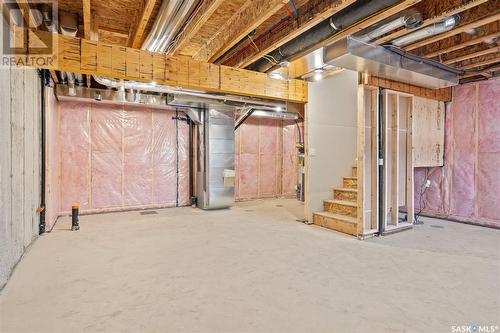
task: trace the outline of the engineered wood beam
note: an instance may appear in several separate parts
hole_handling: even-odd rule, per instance
[[[264,56],[297,37],[339,11],[354,3],[356,0],[343,0],[339,1],[329,1],[330,5],[325,7],[322,11],[315,13],[307,13],[301,15],[311,18],[304,22],[290,32],[287,33],[278,40],[273,42],[258,52],[237,65],[236,67],[241,68],[247,67]]]
[[[299,80],[281,80],[273,79],[262,73],[212,64],[195,60],[188,57],[167,55],[93,41],[41,31],[37,31],[29,34],[33,38],[45,40],[53,38],[58,45],[57,52],[51,59],[57,59],[52,62],[42,63],[35,62],[28,65],[38,68],[71,72],[104,77],[150,83],[155,82],[160,85],[246,96],[303,103],[307,102],[307,82]],[[23,55],[23,58],[37,58],[36,53]],[[19,63],[22,65],[29,66],[25,63]]]
[[[92,26],[91,19],[91,0],[82,0],[83,10],[84,30],[84,38],[87,39],[91,39],[91,30]]]
[[[437,35],[434,37],[423,40],[412,44],[408,46],[404,47],[404,50],[409,51],[425,46],[429,44],[437,42],[442,40],[462,33],[470,29],[474,29],[499,20],[500,18],[500,13],[496,13],[496,14],[486,17],[470,23],[459,26],[445,33]]]
[[[446,18],[460,13],[480,5],[487,2],[489,0],[473,0],[463,5],[446,11],[434,17],[424,20],[421,26],[418,27],[418,29],[422,28],[441,21]],[[390,34],[375,40],[375,43],[379,44],[383,44],[387,42],[395,39],[405,35],[417,29],[412,29],[404,28],[394,32]]]
[[[500,36],[500,32],[496,32],[484,36],[472,39],[466,42],[458,43],[457,44],[447,48],[441,49],[431,53],[425,54],[426,57],[431,58],[444,54],[459,50],[469,46],[475,45],[486,41],[494,39]]]
[[[142,12],[137,23],[137,26],[133,34],[130,39],[129,45],[127,46],[134,48],[140,48],[144,39],[145,30],[148,23],[150,19],[157,0],[145,0]]]
[[[248,1],[219,29],[209,41],[203,45],[194,57],[196,60],[212,62],[221,56],[232,47],[259,26],[270,17],[285,6],[289,0],[254,0]]]
[[[187,44],[200,30],[203,26],[210,18],[216,10],[225,0],[207,0],[203,1],[193,17],[187,25],[187,28],[180,33],[178,39],[173,47],[170,52],[171,54],[175,54]]]

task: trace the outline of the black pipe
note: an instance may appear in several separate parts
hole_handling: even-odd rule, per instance
[[[274,66],[269,60],[262,58],[249,68],[254,71],[267,72],[283,61],[286,60],[290,61],[293,56],[305,51],[330,37],[335,35],[346,28],[363,20],[374,14],[398,3],[400,0],[386,0],[368,1],[358,1],[354,4],[334,15],[330,18],[323,21],[303,34],[295,38],[272,52],[268,54],[269,58],[276,60]]]
[[[377,126],[379,135],[378,136],[378,162],[377,160],[378,168],[378,231],[379,229],[378,236],[382,235],[385,230],[385,226],[384,219],[385,221],[384,202],[384,190],[385,186],[384,181],[384,174],[385,162],[384,158],[385,140],[384,130],[385,126],[384,109],[384,103],[382,91],[379,87],[378,89],[379,90],[378,97],[378,122]],[[381,160],[384,163],[380,163]]]
[[[75,204],[76,205],[72,205],[72,226],[71,230],[74,231],[76,231],[80,229],[79,222],[79,206]]]
[[[40,81],[41,85],[40,92],[40,104],[41,102],[40,113],[41,131],[40,136],[41,161],[40,178],[41,178],[40,185],[40,206],[38,210],[39,214],[39,235],[40,235],[46,232],[46,200],[45,196],[46,178],[46,174],[45,170],[46,166],[46,152],[45,145],[46,147],[45,135],[46,129],[45,112],[46,114],[45,105],[45,87],[47,83],[48,71],[44,70],[39,70]]]
[[[255,110],[255,109],[251,108],[253,109],[249,109],[237,122],[234,129],[235,131],[251,116]]]

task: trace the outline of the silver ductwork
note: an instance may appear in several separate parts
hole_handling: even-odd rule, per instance
[[[324,61],[328,64],[396,81],[433,89],[453,86],[459,84],[459,76],[458,74],[433,65],[407,58],[397,53],[380,46],[363,42],[351,36],[342,39],[324,48]]]
[[[67,36],[76,37],[78,30],[78,20],[76,14],[65,12],[61,12],[59,19],[59,27],[61,34]],[[61,72],[61,82],[68,84],[73,92],[75,84],[78,86],[84,86],[84,82],[83,75],[79,73],[69,73]],[[57,32],[57,25],[56,27],[53,21],[52,22],[51,29],[55,29]]]
[[[97,77],[93,78],[101,85],[111,88],[129,90],[143,91],[161,93],[170,95],[169,104],[174,106],[187,107],[197,107],[197,105],[201,105],[209,103],[215,103],[220,101],[227,104],[234,104],[238,106],[248,105],[251,106],[268,107],[278,111],[285,111],[287,108],[287,103],[283,102],[257,99],[232,95],[223,95],[211,94],[204,91],[191,90],[149,83],[145,83],[133,81],[126,81]]]
[[[222,104],[215,103],[206,105],[204,112],[200,112],[200,118],[202,125],[197,126],[197,176],[196,180],[197,204],[199,208],[206,209],[215,209],[228,208],[234,204],[235,168],[235,156],[234,129],[235,123],[234,116],[235,108]]]
[[[406,35],[396,39],[391,42],[391,44],[398,47],[402,47],[430,37],[439,34],[449,31],[458,25],[460,19],[458,15],[453,16],[449,17],[442,21],[428,26]]]
[[[151,52],[165,53],[177,35],[181,30],[188,17],[195,9],[199,1],[197,0],[164,0],[162,5],[152,28],[148,36],[143,44],[142,48]]]
[[[369,42],[374,40],[390,32],[400,28],[404,27],[408,29],[414,29],[422,24],[422,14],[415,10],[409,10],[403,15],[387,23],[386,23],[364,35],[358,37],[359,40],[365,42]]]

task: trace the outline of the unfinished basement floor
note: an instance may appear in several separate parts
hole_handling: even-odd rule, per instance
[[[296,222],[302,211],[302,205],[294,200],[270,200],[239,203],[230,210],[208,212],[190,208],[164,209],[153,215],[142,215],[138,212],[116,213],[81,217],[81,231],[69,232],[69,218],[60,219],[53,231],[37,240],[21,261],[0,297],[0,331],[5,332],[29,331],[36,332],[122,331],[145,332],[419,332],[450,332],[452,325],[500,325],[500,230],[496,230],[432,219],[424,219],[425,224],[408,231],[386,237],[360,241],[325,229]]]

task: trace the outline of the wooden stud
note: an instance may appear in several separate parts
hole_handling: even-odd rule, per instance
[[[365,186],[364,182],[365,166],[365,127],[365,117],[366,113],[365,104],[365,87],[359,84],[358,90],[357,135],[357,160],[356,164],[357,168],[357,235],[361,236],[364,234],[365,212],[365,200],[364,196]]]
[[[84,29],[84,38],[87,39],[91,39],[91,30],[92,26],[91,19],[91,0],[82,0],[83,11]]]
[[[379,173],[378,169],[378,158],[379,160],[378,151],[379,147],[378,140],[380,134],[378,132],[379,115],[378,112],[378,89],[374,87],[370,87],[371,131],[371,199],[371,229],[378,231],[378,213],[379,209],[378,204],[379,195],[378,188],[378,177]]]
[[[406,154],[406,196],[407,218],[407,222],[411,225],[414,221],[414,178],[413,149],[413,120],[414,100],[413,96],[409,98],[407,113],[407,131]]]
[[[391,220],[391,224],[397,227],[399,223],[399,145],[399,127],[400,109],[400,105],[399,96],[396,94],[390,94],[391,112],[391,160],[391,203],[392,209]]]

